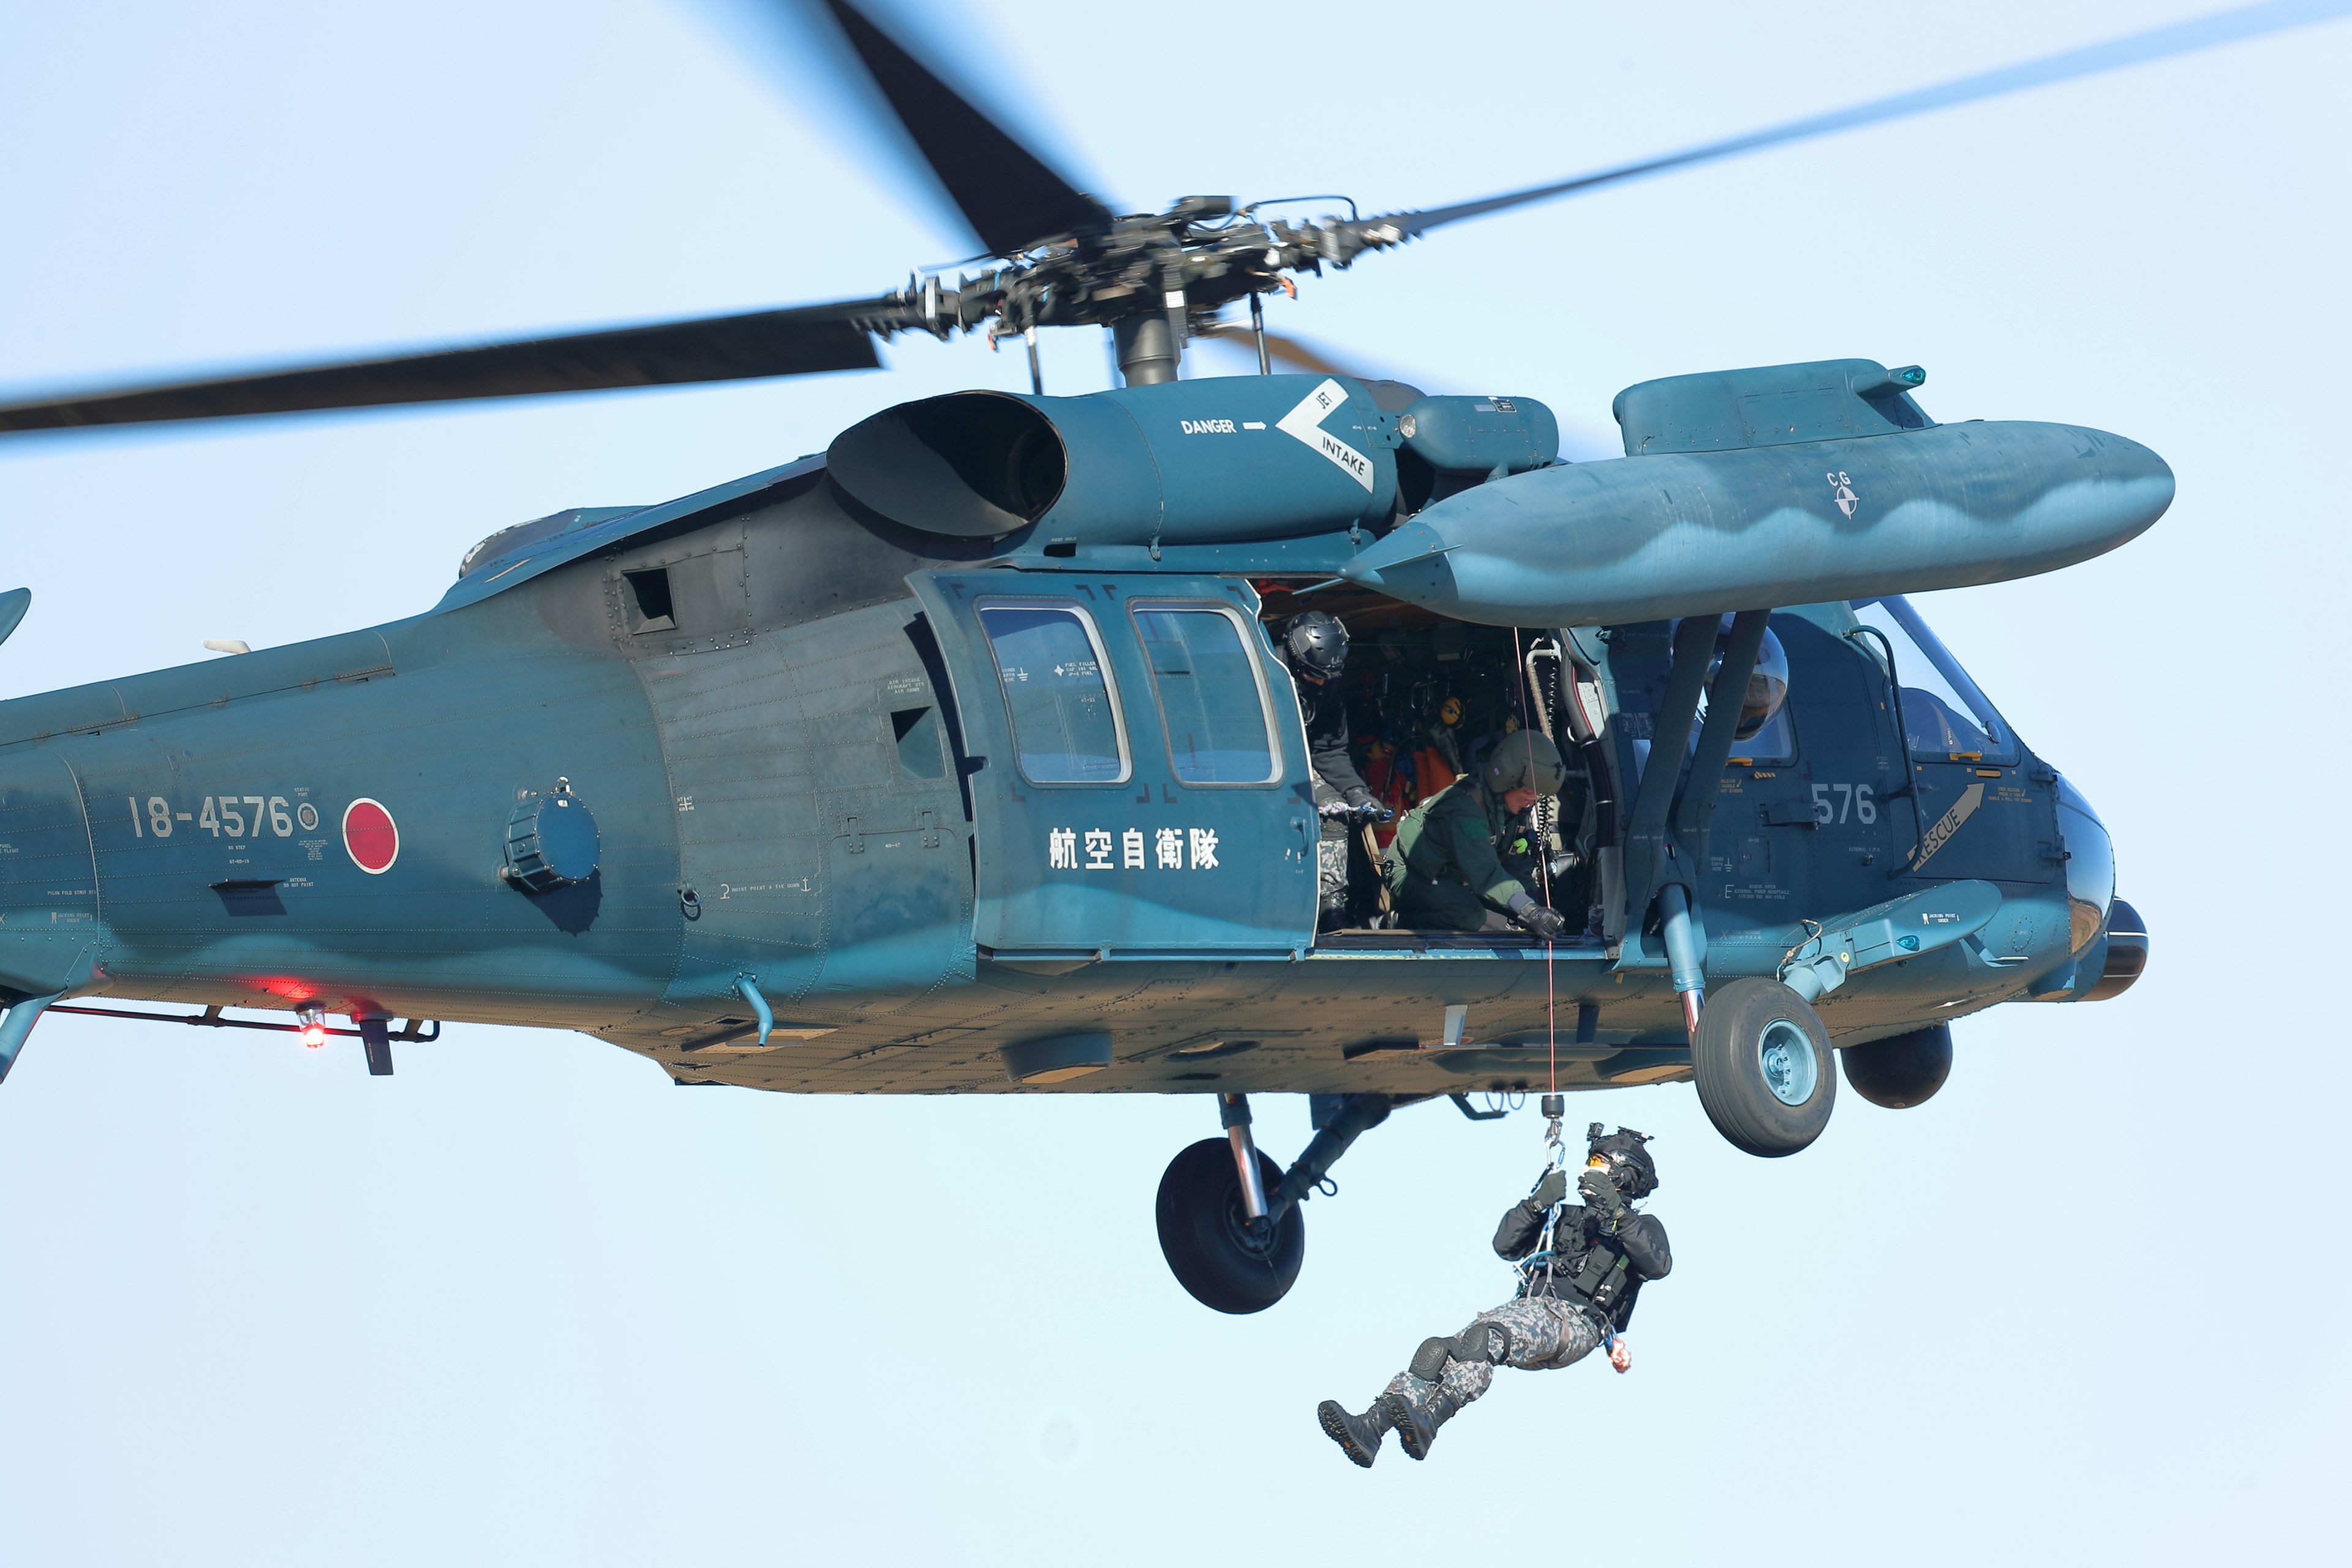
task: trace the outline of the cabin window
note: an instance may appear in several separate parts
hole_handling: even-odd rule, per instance
[[[2014,745],[1995,709],[1905,597],[1892,595],[1852,604],[1856,619],[1884,635],[1892,646],[1899,680],[1902,718],[1909,750],[1916,758],[1937,761],[2013,760]]]
[[[1160,707],[1173,772],[1186,784],[1265,784],[1281,779],[1278,742],[1261,667],[1252,654],[1239,615],[1220,607],[1148,606],[1133,612]]]
[[[1076,607],[1003,603],[982,605],[977,612],[997,665],[1022,774],[1036,784],[1107,784],[1125,781],[1130,772],[1123,727],[1099,635],[1089,616]]]

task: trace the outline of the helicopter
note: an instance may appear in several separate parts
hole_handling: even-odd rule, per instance
[[[434,610],[371,630],[0,704],[1,1063],[47,1010],[129,1002],[292,1016],[307,1032],[345,1016],[377,1073],[432,1020],[566,1026],[648,1057],[677,1081],[809,1092],[1125,1091],[1213,1093],[1223,1132],[1179,1153],[1160,1189],[1159,1232],[1179,1281],[1212,1308],[1256,1311],[1281,1299],[1304,1258],[1303,1203],[1356,1137],[1417,1101],[1693,1079],[1717,1128],[1751,1153],[1793,1154],[1826,1124],[1839,1077],[1880,1104],[1917,1104],[1944,1081],[1952,1020],[2001,1002],[2100,1000],[2129,985],[2147,949],[2095,812],[2009,725],[1903,595],[2062,567],[2128,541],[2170,500],[2169,470],[2133,442],[2066,426],[1936,425],[1917,367],[1838,359],[1645,382],[1617,399],[1624,458],[1563,465],[1554,416],[1528,396],[1453,398],[1325,371],[1281,376],[1255,302],[1295,271],[1344,268],[1449,223],[1633,175],[1615,172],[1450,209],[1297,222],[1208,197],[1125,216],[1079,195],[852,5],[829,10],[1003,266],[838,305],[8,406],[0,426],[22,430],[871,367],[877,337],[1106,327],[1127,385],[1086,398],[965,394],[901,406],[841,433],[824,453],[656,507],[562,511],[485,539]],[[1339,615],[1358,637],[1349,697],[1400,805],[1514,728],[1543,731],[1570,762],[1571,794],[1536,834],[1570,939],[1414,931],[1381,916],[1317,929],[1313,795],[1298,708],[1266,628],[1310,606]],[[1249,1094],[1315,1095],[1317,1137],[1287,1170],[1255,1148]],[[1181,379],[1185,345],[1245,302],[1260,376]],[[475,763],[455,780],[415,761],[454,750]]]

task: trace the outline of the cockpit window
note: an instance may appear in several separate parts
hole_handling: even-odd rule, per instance
[[[1743,699],[1741,714],[1729,747],[1729,758],[1741,763],[1790,762],[1795,755],[1795,737],[1787,701],[1790,683],[1790,662],[1778,635],[1767,628]],[[1688,746],[1695,749],[1702,734],[1708,711],[1710,695],[1719,677],[1725,649],[1733,630],[1733,616],[1721,616],[1716,650],[1694,718]],[[1637,753],[1646,763],[1646,743],[1636,741]],[[1669,621],[1670,637],[1682,622]]]
[[[1880,632],[1892,647],[1900,689],[1902,720],[1911,754],[1925,761],[2012,760],[2014,742],[2000,717],[1970,678],[1903,596],[1890,595],[1879,599],[1854,601],[1851,606],[1859,622]]]

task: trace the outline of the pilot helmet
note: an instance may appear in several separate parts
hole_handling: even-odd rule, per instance
[[[1754,670],[1749,679],[1735,738],[1743,741],[1754,739],[1780,710],[1789,689],[1789,667],[1786,653],[1776,635],[1768,628],[1764,635]]]
[[[1655,1163],[1643,1146],[1650,1136],[1622,1127],[1614,1133],[1603,1136],[1603,1122],[1591,1123],[1588,1133],[1589,1163],[1605,1165],[1617,1190],[1628,1200],[1638,1200],[1654,1192],[1659,1184]]]
[[[1322,611],[1308,611],[1292,617],[1286,629],[1285,642],[1294,668],[1322,679],[1334,679],[1343,671],[1349,639],[1345,627],[1335,616]]]
[[[1566,768],[1553,742],[1538,731],[1519,730],[1506,736],[1490,749],[1480,770],[1483,783],[1489,793],[1499,797],[1522,787],[1533,787],[1542,795],[1558,795],[1566,782]]]
[[[1734,740],[1743,742],[1755,739],[1780,710],[1789,691],[1789,665],[1785,650],[1777,636],[1769,628],[1764,632],[1755,665],[1744,694]],[[1706,713],[1706,689],[1711,689],[1721,667],[1725,647],[1730,636],[1734,617],[1725,615],[1720,620],[1716,650],[1709,666],[1706,689],[1702,689],[1698,716],[1702,722]]]

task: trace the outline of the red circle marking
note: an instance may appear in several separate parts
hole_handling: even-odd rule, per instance
[[[344,811],[341,826],[344,844],[352,860],[368,874],[381,874],[388,870],[398,858],[399,832],[389,811],[378,801],[363,797],[353,801]]]

